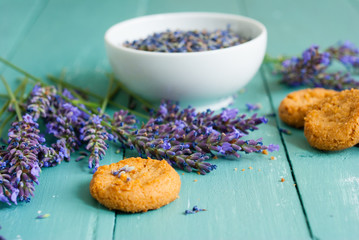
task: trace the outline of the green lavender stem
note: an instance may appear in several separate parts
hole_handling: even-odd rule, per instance
[[[142,104],[147,107],[151,109],[154,109],[154,106],[147,101],[142,98],[136,94],[134,93],[126,87],[121,82],[116,79],[115,80],[117,84],[118,85],[119,85],[121,89],[125,91],[125,92],[133,97]]]
[[[0,137],[2,136],[2,132],[4,128],[6,125],[7,124],[9,123],[12,118],[14,118],[15,114],[16,115],[13,111],[12,114],[11,112],[9,116],[8,114],[8,117],[4,120],[0,126]]]
[[[19,91],[24,91],[25,89],[26,83],[27,85],[27,80],[24,79],[18,87],[14,92],[15,95],[17,95]],[[2,115],[6,110],[11,102],[11,98],[10,100],[6,101],[6,103],[4,104],[0,110],[0,119]],[[8,95],[5,96],[9,99],[11,97]]]
[[[104,100],[104,98],[96,94],[89,91],[84,90],[76,86],[66,82],[61,83],[66,87],[70,89],[74,89],[81,92],[86,95],[91,96],[103,102]],[[109,104],[113,106],[127,111],[131,113],[132,114],[137,115],[137,116],[145,119],[149,119],[150,118],[146,115],[133,110],[128,108],[129,107],[124,106],[113,101],[109,100],[108,103]],[[49,80],[55,83],[59,83],[59,79],[53,76],[49,75],[48,76]]]
[[[101,109],[101,113],[104,113],[106,109],[108,103],[112,88],[113,82],[113,78],[110,78],[109,81],[108,91],[105,98],[104,98]]]
[[[7,82],[3,76],[0,76],[1,79],[6,88],[9,95],[11,99],[11,102],[14,103],[15,107],[15,110],[19,121],[23,121],[21,111],[18,103],[15,96]]]
[[[45,82],[29,73],[24,70],[1,57],[0,58],[0,62],[2,62],[13,69],[21,73],[37,83],[39,83],[42,85],[47,85]],[[109,101],[109,105],[110,104],[116,107],[121,108],[128,111],[129,112],[145,119],[149,119],[149,117],[143,114],[139,113],[119,104],[112,102],[114,101]],[[68,83],[62,82],[64,86],[66,86],[70,88],[75,89],[89,95],[94,97],[102,101],[104,101],[102,97],[98,95],[88,91],[85,91],[73,85]],[[57,83],[61,82],[56,78],[52,76],[48,76],[49,80],[50,80]]]
[[[20,101],[18,102],[22,103],[24,99],[25,89],[26,86],[28,82],[28,78],[26,76],[19,87],[21,88],[19,88],[20,90]],[[17,92],[16,93],[17,88],[14,93],[15,97],[16,96]]]
[[[8,66],[21,73],[31,79],[38,83],[44,84],[42,80],[36,77],[29,73],[17,66],[13,64],[5,59],[1,57],[0,58],[0,62],[2,62]]]

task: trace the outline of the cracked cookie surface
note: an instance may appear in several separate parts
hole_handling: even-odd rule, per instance
[[[304,130],[304,134],[310,145],[318,149],[332,151],[340,150],[351,147],[359,143],[359,90],[346,90],[325,99],[314,106],[312,110],[308,112],[305,118]]]

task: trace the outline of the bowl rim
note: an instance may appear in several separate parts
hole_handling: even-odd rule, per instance
[[[210,54],[214,54],[218,52],[231,51],[235,48],[242,48],[262,37],[267,34],[267,30],[264,24],[255,19],[248,17],[236,14],[223,13],[215,12],[199,12],[196,11],[192,12],[183,12],[163,13],[146,15],[128,19],[117,23],[108,28],[104,36],[105,43],[113,48],[130,53],[147,55],[170,56],[189,56]],[[113,31],[122,25],[129,24],[133,22],[154,18],[173,17],[187,16],[213,17],[234,18],[243,21],[249,22],[255,25],[260,29],[260,33],[255,37],[243,43],[238,45],[225,48],[205,51],[195,52],[154,52],[135,49],[123,46],[122,44],[115,44],[110,40],[110,36]]]

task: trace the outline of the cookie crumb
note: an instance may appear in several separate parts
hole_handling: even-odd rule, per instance
[[[276,160],[276,157],[275,156],[271,156],[270,159],[271,160]]]
[[[252,170],[253,169],[250,165],[249,169]]]
[[[181,174],[184,175],[184,173]]]
[[[195,179],[192,181],[196,182],[199,180]]]
[[[281,182],[284,182],[286,180],[283,178],[281,178]]]
[[[266,149],[265,148],[262,152],[263,154],[268,155],[268,150]]]
[[[240,170],[243,171],[245,171],[245,169]]]

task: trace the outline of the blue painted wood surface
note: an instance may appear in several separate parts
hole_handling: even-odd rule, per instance
[[[291,129],[292,135],[283,135],[278,131],[278,127],[288,128],[276,118],[270,118],[268,123],[252,134],[251,138],[263,137],[265,144],[276,143],[280,145],[280,151],[273,154],[277,160],[270,160],[270,155],[254,154],[244,155],[239,159],[221,159],[213,160],[219,169],[205,176],[178,171],[183,181],[179,199],[160,209],[139,214],[126,214],[110,211],[98,204],[89,194],[88,187],[91,178],[86,161],[77,162],[63,163],[59,166],[43,170],[34,197],[30,203],[22,203],[17,206],[0,205],[0,235],[8,239],[240,239],[359,239],[359,165],[357,147],[334,153],[326,153],[314,150],[308,145],[301,130]],[[326,47],[340,40],[348,39],[359,45],[359,31],[354,27],[359,19],[359,2],[354,0],[339,1],[221,0],[200,0],[196,1],[184,0],[107,0],[103,1],[89,0],[39,0],[30,2],[25,0],[0,0],[0,56],[5,57],[38,77],[45,78],[47,74],[58,75],[65,68],[67,72],[66,80],[74,84],[95,90],[100,94],[105,94],[108,81],[104,73],[111,71],[104,50],[103,36],[107,28],[120,21],[145,14],[184,11],[212,11],[239,14],[255,18],[263,22],[268,29],[268,53],[273,56],[298,54],[313,43]],[[254,78],[238,96],[233,106],[246,113],[245,103],[259,103],[263,106],[257,114],[275,113],[282,98],[292,90],[280,84],[267,66],[263,66]],[[112,145],[102,164],[108,164],[136,154],[130,151],[115,154],[116,147]],[[0,73],[10,81],[13,89],[18,85],[18,74],[0,64]],[[183,212],[194,205],[209,210],[195,215],[184,216]],[[128,95],[121,93],[117,101],[128,104]],[[40,214],[50,213],[51,217],[44,219],[34,219]],[[5,93],[5,89],[0,85],[0,93]]]

